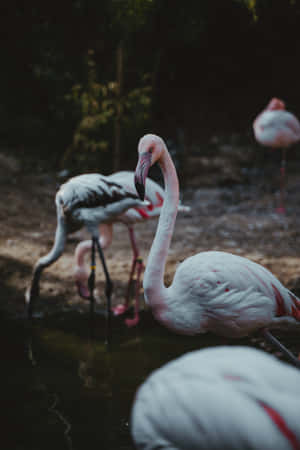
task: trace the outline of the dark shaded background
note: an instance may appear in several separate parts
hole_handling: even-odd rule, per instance
[[[87,339],[89,303],[79,298],[73,275],[75,246],[89,235],[85,229],[69,237],[64,255],[43,274],[37,311],[43,318],[38,320],[31,340],[27,324],[14,318],[25,316],[24,293],[30,284],[34,263],[52,247],[56,223],[54,196],[59,185],[73,174],[89,171],[105,173],[121,169],[135,170],[137,141],[144,132],[159,133],[166,141],[178,170],[181,199],[192,211],[178,214],[165,274],[166,286],[171,283],[178,263],[193,254],[209,250],[226,251],[246,257],[272,271],[284,285],[300,297],[300,216],[299,145],[289,150],[287,160],[286,215],[277,214],[281,152],[262,148],[253,140],[252,121],[273,96],[282,97],[288,109],[300,118],[299,80],[300,0],[26,0],[2,0],[0,8],[0,291],[0,334],[3,349],[0,381],[2,406],[2,448],[8,450],[70,449],[66,438],[71,438],[75,450],[95,448],[100,441],[103,449],[131,449],[128,419],[136,388],[152,370],[189,349],[221,344],[216,336],[187,337],[172,335],[152,319],[149,311],[144,313],[139,327],[127,330],[122,317],[113,319],[113,352],[104,349],[104,327],[97,318],[95,346]],[[126,229],[123,224],[115,224],[112,244],[104,253],[114,285],[113,305],[122,303],[126,291],[132,256]],[[136,225],[136,233],[141,255],[146,260],[157,225],[156,220]],[[300,353],[299,336],[287,333],[277,337],[296,355]],[[101,310],[105,304],[105,285],[103,271],[98,263],[96,281]],[[255,346],[273,352],[259,339],[246,338],[234,344]],[[68,422],[72,427],[66,435]]]
[[[300,2],[296,0],[188,0],[67,0],[42,2],[37,0],[19,1],[12,0],[4,2],[0,16],[1,49],[0,94],[0,143],[15,152],[35,169],[37,161],[54,170],[72,166],[88,170],[96,165],[100,172],[105,173],[121,168],[131,168],[136,158],[136,142],[143,133],[151,131],[176,140],[179,132],[183,134],[186,143],[207,142],[216,134],[229,135],[236,132],[251,138],[251,122],[273,95],[284,99],[289,110],[300,116],[299,67],[300,21]]]

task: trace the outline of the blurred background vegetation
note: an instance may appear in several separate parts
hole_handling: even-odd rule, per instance
[[[272,96],[283,98],[290,110],[300,117],[300,67],[299,60],[300,38],[300,1],[294,0],[62,0],[42,1],[38,0],[4,0],[0,17],[1,43],[0,101],[0,145],[31,164],[31,169],[41,165],[50,169],[59,170],[71,167],[78,171],[90,170],[108,173],[121,169],[133,169],[136,161],[136,147],[139,137],[146,132],[155,132],[177,143],[209,142],[216,135],[230,135],[237,133],[250,137],[252,119],[264,107]]]

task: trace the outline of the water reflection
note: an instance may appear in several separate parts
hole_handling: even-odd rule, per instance
[[[21,450],[61,450],[101,449],[106,450],[134,450],[129,431],[129,418],[135,391],[150,372],[187,351],[225,343],[222,339],[212,335],[193,337],[173,335],[154,321],[150,313],[143,313],[140,325],[134,329],[128,329],[124,324],[124,318],[114,318],[112,326],[113,341],[109,350],[104,342],[105,332],[105,319],[101,315],[94,318],[94,337],[91,338],[88,316],[69,312],[36,320],[30,330],[23,321],[1,319],[2,342],[6,342],[5,348],[6,364],[1,373],[1,386],[4,390],[4,406],[1,419],[6,427],[6,437],[9,444],[6,449]]]

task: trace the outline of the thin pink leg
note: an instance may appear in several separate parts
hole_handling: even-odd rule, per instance
[[[136,257],[134,257],[131,268],[130,275],[127,287],[127,291],[125,296],[125,300],[124,304],[119,304],[111,309],[113,311],[115,315],[120,315],[124,313],[125,313],[129,306],[131,282],[134,276],[137,261]]]
[[[132,281],[134,277],[136,270],[137,272],[137,276],[135,290],[135,307],[134,318],[125,320],[128,326],[133,326],[137,324],[139,320],[139,300],[140,282],[140,278],[141,274],[144,269],[143,261],[139,256],[139,250],[136,241],[133,227],[128,226],[129,234],[132,248],[133,252],[133,259],[126,293],[125,300],[124,304],[117,305],[113,310],[114,314],[117,315],[123,314],[129,307],[130,295],[130,290]]]
[[[280,202],[279,206],[276,210],[276,212],[280,214],[284,214],[286,213],[285,204],[285,185],[286,165],[286,149],[282,149],[282,157],[280,171]]]
[[[139,309],[140,297],[141,279],[141,275],[145,268],[143,262],[142,258],[139,257],[135,259],[137,266],[137,275],[135,289],[135,300],[134,317],[131,319],[129,318],[125,320],[126,325],[129,327],[136,326],[139,321]]]

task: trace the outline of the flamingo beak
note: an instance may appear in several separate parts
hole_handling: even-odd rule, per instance
[[[141,200],[143,201],[145,196],[145,186],[146,180],[151,164],[152,155],[148,152],[145,152],[140,154],[135,172],[135,186],[138,194]]]

